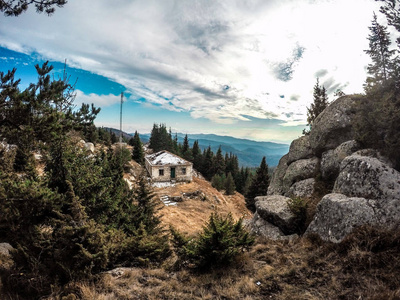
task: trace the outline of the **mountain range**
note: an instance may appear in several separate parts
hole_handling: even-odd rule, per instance
[[[223,153],[231,153],[237,156],[239,161],[239,166],[250,167],[258,167],[260,164],[263,156],[266,156],[267,163],[271,168],[277,165],[281,157],[287,153],[290,145],[271,142],[261,142],[245,139],[241,139],[229,136],[221,136],[213,134],[188,134],[189,144],[192,147],[195,140],[199,142],[199,147],[203,150],[210,146],[214,154],[220,146]],[[139,134],[139,135],[143,143],[149,142],[150,134]],[[177,133],[178,141],[179,143],[183,143],[185,134]]]
[[[231,153],[237,156],[239,161],[239,166],[250,167],[258,167],[264,155],[266,157],[267,163],[270,167],[274,167],[278,164],[281,157],[289,152],[289,145],[271,142],[260,142],[247,139],[241,139],[229,136],[223,136],[212,134],[188,134],[190,148],[197,139],[200,149],[204,150],[210,146],[214,154],[220,146],[223,153]],[[150,138],[150,133],[139,133],[140,138],[143,143],[147,143]],[[179,143],[183,143],[184,138],[186,134],[181,133],[177,133],[178,141]],[[123,132],[123,136],[128,139],[133,137],[134,133],[129,133]],[[112,131],[119,137],[119,130],[112,128],[104,128]]]

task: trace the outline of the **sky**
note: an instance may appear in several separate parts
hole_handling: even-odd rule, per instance
[[[33,7],[18,17],[6,17],[0,14],[0,72],[17,67],[16,77],[21,79],[21,89],[37,79],[34,65],[49,60],[54,67],[55,78],[63,72],[65,60],[71,83],[76,83],[76,104],[93,103],[102,109],[95,122],[97,126],[119,128],[120,93],[124,92],[123,113],[123,131],[130,132],[149,133],[154,123],[165,123],[173,132],[188,133],[211,133],[255,140],[289,143],[300,136],[306,124],[307,110],[313,100],[312,92],[317,79],[326,87],[330,101],[335,100],[334,93],[338,88],[347,94],[362,93],[366,75],[366,67],[371,59],[362,51],[368,49],[368,36],[374,10],[378,15],[378,19],[384,24],[384,17],[379,14],[379,4],[372,0],[184,0],[92,0],[70,1],[62,8],[58,8],[52,16],[36,13]]]

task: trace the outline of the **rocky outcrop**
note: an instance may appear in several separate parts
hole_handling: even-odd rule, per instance
[[[400,173],[393,169],[376,158],[354,154],[344,159],[341,164],[341,170],[339,175],[336,180],[334,187],[333,192],[340,193],[353,197],[361,197],[369,199],[382,199],[389,200],[396,199],[400,201]]]
[[[258,197],[256,202],[257,218],[254,222],[263,226],[277,226],[282,233],[287,235],[293,233],[292,215],[287,205],[288,197],[310,198],[315,196],[316,183],[322,181],[318,193],[328,188],[327,193],[318,204],[315,216],[305,233],[315,233],[325,240],[335,242],[339,242],[356,227],[364,225],[380,226],[391,228],[400,224],[400,173],[392,168],[393,164],[376,150],[368,149],[360,149],[360,145],[354,140],[354,133],[351,120],[356,112],[356,104],[352,96],[344,96],[332,103],[318,116],[313,125],[310,135],[302,137],[292,142],[289,153],[282,158],[272,177],[267,197]]]
[[[276,195],[271,196],[261,196],[255,198],[256,202],[255,201],[256,210],[259,216],[266,221],[279,228],[284,234],[288,235],[292,234],[296,231],[295,216],[291,211],[288,204],[289,198],[282,196]]]
[[[250,231],[260,236],[271,239],[276,240],[284,239],[285,235],[278,227],[273,225],[265,220],[261,217],[260,217],[258,213],[255,213],[252,219],[246,224],[244,224]]]
[[[356,153],[342,160],[340,173],[336,180],[333,192],[335,193],[326,195],[318,205],[315,217],[307,229],[306,233],[317,233],[322,239],[334,242],[339,242],[356,227],[362,225],[383,226],[386,228],[391,228],[398,225],[400,221],[400,173],[385,164],[377,158],[360,155]]]
[[[356,104],[352,97],[353,96],[344,96],[331,103],[315,120],[310,135],[310,144],[314,154],[319,157],[324,152],[331,149],[334,149],[341,144],[354,138],[354,132],[352,126],[352,120],[356,111]]]
[[[339,242],[356,227],[367,224],[371,225],[379,223],[375,211],[376,201],[363,198],[348,197],[342,194],[334,194],[325,195],[317,207],[316,214],[306,231],[306,234],[315,233],[319,235],[324,240],[334,242]]]
[[[297,182],[291,186],[289,190],[285,195],[286,197],[295,198],[310,198],[314,192],[315,183],[315,179],[314,178],[310,178]]]
[[[318,174],[320,161],[317,157],[307,159],[302,159],[292,163],[288,167],[283,178],[282,189],[284,193],[288,192],[291,186],[295,183],[302,180],[314,177]]]
[[[340,165],[343,160],[344,159],[359,149],[360,147],[356,141],[352,140],[343,143],[333,150],[328,150],[322,154],[321,163],[321,175],[323,179],[328,180],[334,180],[338,176],[340,169]]]
[[[283,179],[288,168],[288,163],[287,165],[288,159],[288,154],[285,154],[280,160],[278,165],[275,169],[271,178],[270,183],[268,189],[268,195],[282,195],[287,191],[284,191],[283,186]]]
[[[313,157],[313,152],[310,143],[309,135],[307,135],[299,138],[293,141],[290,146],[287,163],[289,165],[293,162],[302,159],[307,159]]]

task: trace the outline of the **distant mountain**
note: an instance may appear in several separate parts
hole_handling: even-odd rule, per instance
[[[113,132],[119,139],[120,134],[120,130],[118,129],[106,127],[102,127],[106,130],[110,132]],[[132,138],[134,134],[130,134],[123,131],[122,132],[122,136],[127,139],[130,140],[128,139]]]
[[[238,156],[240,166],[257,167],[260,165],[263,156],[266,156],[267,162],[270,167],[273,167],[277,165],[281,157],[287,153],[290,145],[270,142],[261,142],[245,139],[240,139],[228,136],[221,136],[213,134],[188,134],[189,142],[190,146],[193,146],[194,141],[198,140],[200,148],[203,150],[209,146],[210,146],[214,153],[217,151],[220,145],[223,153],[232,153]],[[139,134],[143,143],[149,142],[150,134]],[[186,134],[178,133],[178,142],[183,143],[184,135]]]

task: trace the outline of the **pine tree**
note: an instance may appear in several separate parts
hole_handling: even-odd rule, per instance
[[[258,169],[257,168],[256,174],[252,181],[247,194],[246,195],[246,204],[249,209],[253,211],[255,211],[255,197],[267,195],[267,194],[269,183],[268,165],[266,163],[266,159],[264,156]]]
[[[235,192],[236,187],[235,184],[232,174],[229,172],[226,179],[225,184],[225,193],[228,195],[233,195]]]
[[[392,69],[392,57],[394,53],[394,50],[389,50],[390,43],[391,45],[389,34],[386,27],[378,23],[376,14],[374,12],[372,24],[369,28],[371,33],[368,37],[369,43],[369,50],[365,50],[366,53],[369,54],[373,62],[367,66],[368,74],[372,75],[368,77],[365,86],[367,93],[374,89],[374,87],[378,86],[382,87],[386,85],[391,75]]]
[[[132,143],[133,148],[132,153],[132,159],[136,161],[138,163],[142,165],[144,165],[144,155],[143,146],[138,133],[136,130],[135,132]]]
[[[386,17],[389,25],[394,27],[399,33],[400,31],[400,1],[396,0],[377,0],[375,1],[380,1],[384,3],[385,4],[380,7],[380,12],[384,14]],[[398,37],[396,41],[399,48],[400,48],[400,37]]]
[[[312,126],[315,120],[324,109],[329,105],[328,98],[325,87],[319,85],[319,78],[317,78],[317,81],[314,87],[313,96],[313,102],[307,110],[307,119],[308,125],[310,129],[309,131],[303,130],[303,134],[309,134],[312,129]]]
[[[192,152],[189,145],[189,140],[187,134],[186,134],[184,138],[183,144],[182,147],[182,154],[183,158],[189,161],[193,161],[193,157]]]
[[[198,143],[198,140],[194,141],[192,149],[193,162],[193,166],[196,170],[200,170],[201,169],[202,161],[202,153]]]
[[[190,239],[185,237],[176,230],[171,230],[172,236],[172,242],[175,247],[175,251],[181,261],[181,265],[186,262],[193,263],[198,269],[209,269],[218,268],[232,264],[237,257],[241,255],[244,251],[249,249],[254,243],[255,239],[243,228],[241,219],[235,222],[231,214],[225,217],[218,214],[211,214],[209,219],[203,230],[197,238]]]
[[[166,150],[172,152],[174,152],[173,146],[173,142],[171,134],[168,132],[165,124],[154,124],[152,129],[150,138],[149,143],[149,147],[155,152],[161,151],[162,150]]]
[[[213,164],[212,173],[220,175],[225,174],[225,169],[226,169],[224,156],[222,154],[221,145],[218,149],[216,154],[214,158],[213,159]]]
[[[223,190],[225,187],[226,179],[225,174],[219,175],[220,174],[216,174],[212,177],[211,182],[212,186],[219,191]]]
[[[135,192],[135,196],[137,203],[137,207],[136,223],[138,224],[142,223],[149,234],[154,233],[158,229],[161,222],[160,218],[156,214],[157,209],[159,204],[155,201],[154,195],[146,181],[146,177],[144,173],[140,175],[138,187]]]
[[[214,174],[213,171],[213,162],[214,154],[212,151],[210,145],[208,148],[203,151],[203,163],[200,171],[204,177],[208,180],[210,180]]]

